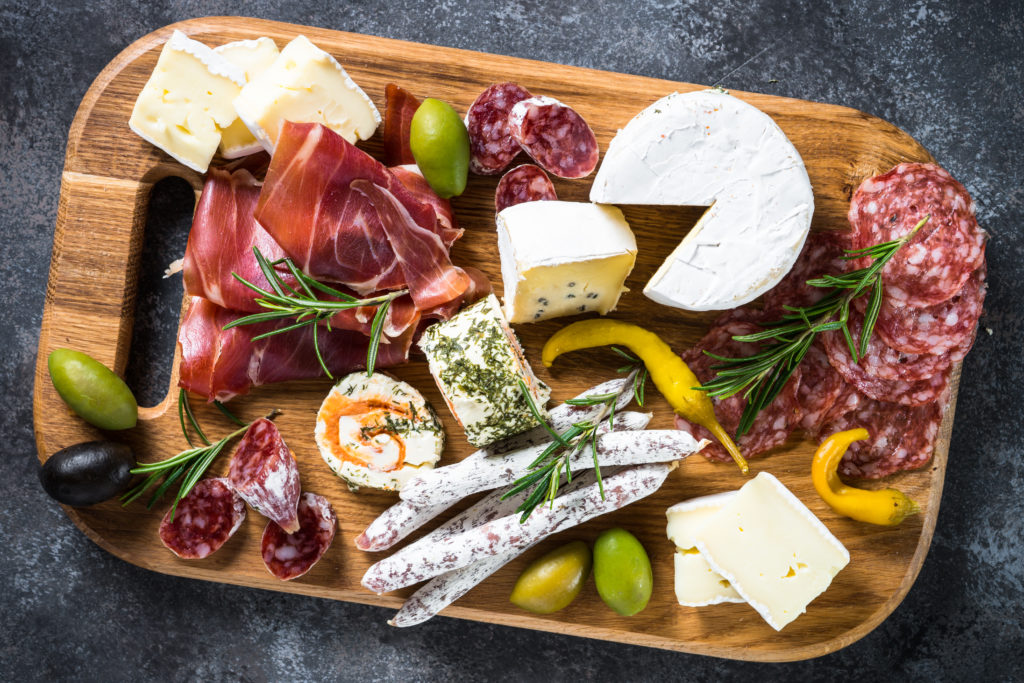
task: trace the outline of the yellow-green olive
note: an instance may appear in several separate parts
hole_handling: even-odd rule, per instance
[[[410,148],[417,165],[431,188],[443,199],[459,195],[464,191],[467,181],[470,150],[468,133],[465,125],[451,106],[437,99],[427,98],[417,109],[410,123]]]
[[[577,540],[555,549],[532,562],[523,572],[517,581],[510,597],[512,603],[528,611],[540,614],[549,614],[562,609],[570,604],[579,594],[590,572],[591,564],[591,553],[586,543]]]
[[[122,430],[135,426],[138,412],[136,399],[124,381],[104,365],[84,353],[69,349],[55,349],[48,357],[48,369],[53,384],[59,394],[73,411],[91,424],[106,430]]]
[[[651,596],[653,580],[651,566],[647,553],[635,536],[620,528],[603,531],[594,544],[594,574],[596,588],[603,601],[613,610],[622,616],[630,616],[644,610]]]

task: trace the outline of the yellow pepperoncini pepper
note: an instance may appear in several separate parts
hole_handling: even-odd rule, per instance
[[[561,329],[549,338],[542,351],[542,362],[549,368],[558,356],[568,352],[605,345],[620,345],[628,348],[643,361],[655,385],[676,412],[686,419],[702,426],[714,435],[732,457],[743,473],[748,473],[748,465],[735,443],[717,421],[712,402],[707,393],[696,388],[701,383],[682,359],[656,334],[636,325],[609,319],[592,319],[573,323]]]
[[[815,488],[824,501],[836,512],[855,520],[878,525],[895,526],[902,522],[907,516],[918,513],[920,509],[917,503],[898,490],[889,488],[878,490],[864,490],[844,485],[837,473],[838,465],[852,442],[869,438],[867,430],[860,428],[835,433],[822,442],[814,457],[812,467],[812,478]]]

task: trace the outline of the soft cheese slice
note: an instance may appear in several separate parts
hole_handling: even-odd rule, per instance
[[[729,501],[738,494],[734,490],[684,501],[669,508],[666,513],[668,519],[667,536],[678,547],[674,557],[675,575],[675,589],[677,600],[681,605],[697,607],[729,602],[745,602],[727,580],[715,572],[696,548],[696,536],[698,531]]]
[[[190,168],[200,172],[206,172],[221,140],[221,129],[228,127],[237,116],[232,103],[246,81],[242,70],[205,45],[176,30],[163,48],[154,71],[136,101],[129,123],[131,130]]]
[[[538,423],[520,389],[520,381],[524,382],[541,415],[546,416],[545,405],[550,397],[550,388],[537,378],[528,364],[516,337],[503,316],[497,298],[491,294],[463,310],[447,321],[434,324],[425,330],[418,345],[426,354],[430,370],[453,415],[464,429],[468,440],[473,446],[482,447],[499,439],[534,428]]]
[[[711,567],[729,581],[739,594],[776,630],[780,630],[805,611],[808,604],[828,588],[833,578],[850,561],[849,553],[810,510],[770,473],[762,472],[741,488],[736,496],[730,501],[696,533],[696,546]]]
[[[593,311],[603,315],[615,307],[624,288],[624,281],[633,268],[637,251],[635,238],[621,211],[617,207],[587,203],[556,201],[538,201],[514,205],[500,212],[496,219],[504,293],[505,316],[511,323],[530,322]]]
[[[253,40],[236,41],[214,48],[215,52],[243,70],[246,82],[250,82],[272,64],[280,53],[274,41],[266,36]],[[236,118],[222,133],[220,148],[221,155],[226,158],[236,158],[262,151],[263,147],[240,118]]]
[[[380,114],[366,93],[356,85],[345,70],[331,55],[317,47],[301,34],[291,41],[269,67],[245,86],[234,103],[238,115],[267,151],[273,153],[283,122],[320,123],[335,131],[351,143],[371,137],[381,121]]]
[[[613,139],[591,189],[590,201],[621,204],[706,206],[710,207],[648,283],[643,293],[657,303],[689,310],[722,310],[745,304],[774,286],[792,267],[808,234],[814,203],[810,181],[799,153],[774,121],[758,109],[720,90],[672,94],[654,103],[629,122]]]

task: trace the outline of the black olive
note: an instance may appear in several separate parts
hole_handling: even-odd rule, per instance
[[[42,466],[39,472],[39,478],[45,492],[59,502],[73,506],[88,506],[111,498],[126,490],[132,479],[131,468],[135,466],[135,458],[129,446],[107,441],[92,441],[71,446],[54,453]]]

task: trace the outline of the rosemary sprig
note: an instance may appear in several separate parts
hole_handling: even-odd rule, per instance
[[[409,292],[405,289],[370,298],[360,299],[317,281],[299,270],[291,259],[286,258],[270,261],[254,245],[253,253],[262,272],[273,291],[268,291],[232,271],[232,276],[259,295],[253,300],[268,311],[241,317],[225,325],[224,329],[240,326],[290,319],[294,323],[251,337],[255,341],[313,324],[314,347],[318,361],[329,379],[334,379],[320,351],[318,337],[320,323],[326,321],[326,329],[330,331],[330,318],[339,311],[365,307],[377,307],[371,325],[370,341],[366,362],[368,376],[373,374],[386,315],[393,300]],[[294,278],[299,290],[287,283],[281,276],[281,266]],[[334,300],[318,298],[317,292],[338,299]]]
[[[699,387],[715,398],[726,398],[741,392],[748,401],[739,423],[736,438],[749,431],[758,413],[776,398],[804,356],[818,333],[828,331],[841,331],[855,362],[865,353],[876,323],[882,302],[883,290],[881,271],[889,260],[931,219],[929,213],[906,235],[899,239],[855,250],[848,250],[843,258],[849,260],[867,257],[873,260],[867,267],[839,275],[827,275],[806,281],[811,286],[833,289],[820,302],[804,307],[783,306],[786,311],[779,320],[764,324],[766,329],[760,332],[732,337],[736,341],[757,343],[770,342],[753,355],[745,358],[730,358],[704,352],[721,362],[711,367],[717,372],[715,378]],[[870,292],[859,339],[855,343],[848,326],[850,305],[853,300]]]

